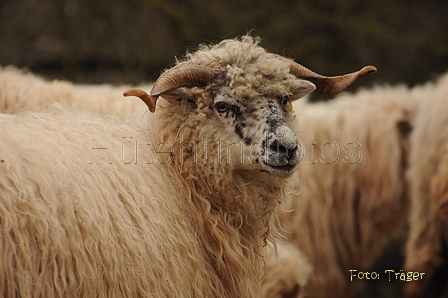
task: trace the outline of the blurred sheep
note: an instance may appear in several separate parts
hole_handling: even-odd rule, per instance
[[[447,292],[448,276],[448,107],[448,75],[444,75],[437,83],[434,91],[425,101],[421,101],[416,110],[415,127],[410,140],[411,146],[409,177],[411,184],[411,206],[409,239],[406,246],[406,253],[405,272],[423,273],[422,277],[407,283],[406,293],[409,298],[422,298],[445,297]]]

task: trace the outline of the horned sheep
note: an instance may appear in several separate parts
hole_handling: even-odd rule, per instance
[[[143,103],[138,101],[124,102],[120,93],[125,87],[119,87],[107,85],[79,85],[57,80],[53,81],[48,81],[25,70],[10,66],[0,70],[0,104],[4,113],[14,114],[26,110],[38,111],[47,110],[57,102],[57,106],[83,109],[103,115],[114,115],[124,119],[133,113],[140,111]],[[301,292],[303,295],[307,279],[311,271],[311,267],[303,255],[292,245],[282,242],[277,242],[274,247],[266,247],[264,254],[266,254],[266,264],[269,271],[265,272],[262,285],[263,296],[271,298],[282,297],[287,294],[298,296]]]
[[[288,104],[312,91],[316,87],[319,92],[331,93],[343,90],[361,75],[374,69],[368,68],[356,73],[333,78],[322,77],[287,59],[265,52],[252,37],[245,37],[240,40],[226,40],[215,46],[204,47],[160,76],[149,95],[135,88],[124,93],[140,97],[154,114],[146,113],[125,124],[120,119],[89,114],[78,110],[55,107],[46,112],[26,112],[0,116],[0,213],[2,266],[0,270],[0,292],[7,297],[124,297],[257,297],[261,296],[262,246],[277,234],[271,219],[288,190],[285,186],[288,177],[294,177],[295,166],[300,156],[294,131],[297,124]],[[243,154],[247,148],[250,162],[245,162]],[[159,95],[167,101],[156,103]]]

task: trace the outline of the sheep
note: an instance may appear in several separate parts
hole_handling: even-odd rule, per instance
[[[237,40],[226,40],[214,46],[204,46],[161,75],[149,94],[137,89],[126,90],[124,96],[139,96],[152,113],[144,113],[125,123],[119,119],[56,106],[45,112],[25,112],[0,116],[0,211],[1,243],[0,293],[8,297],[239,297],[257,297],[261,296],[262,247],[279,233],[271,223],[279,204],[289,191],[285,183],[296,175],[295,167],[300,156],[294,131],[298,125],[289,104],[314,90],[331,94],[342,91],[363,74],[374,71],[372,67],[364,68],[359,72],[332,78],[322,77],[288,59],[268,53],[258,45],[259,40],[247,36]]]
[[[0,70],[0,103],[3,107],[3,113],[16,113],[24,109],[36,111],[44,110],[53,103],[58,102],[61,106],[68,107],[74,106],[105,115],[112,114],[124,118],[131,113],[139,111],[140,106],[144,102],[132,101],[123,108],[123,101],[117,90],[124,88],[105,85],[95,86],[76,85],[68,82],[54,81],[50,82],[30,73],[11,66]],[[266,259],[267,265],[270,269],[263,280],[262,288],[265,297],[283,297],[286,293],[297,292],[304,287],[311,268],[301,253],[291,245],[284,243],[276,243],[276,249],[266,248]],[[27,88],[19,88],[19,86],[27,86]]]
[[[0,112],[11,114],[18,112],[24,109],[30,109],[34,111],[41,111],[46,109],[50,105],[57,102],[64,107],[68,107],[75,105],[79,108],[94,111],[101,114],[107,115],[111,114],[123,117],[142,110],[146,107],[142,101],[126,101],[122,100],[122,91],[130,86],[92,85],[80,85],[58,80],[48,81],[24,70],[19,69],[13,66],[9,66],[4,68],[0,68]],[[149,89],[152,85],[147,84],[140,87]]]
[[[409,222],[409,236],[406,246],[405,271],[407,275],[406,294],[408,298],[427,297],[445,297],[447,289],[448,271],[448,236],[447,232],[448,228],[447,204],[448,200],[447,182],[448,168],[448,143],[447,138],[448,116],[446,96],[448,89],[448,74],[444,74],[436,84],[433,92],[429,94],[419,103],[415,119],[415,128],[410,140],[412,149],[410,156],[409,178],[411,183],[411,211]]]
[[[363,282],[356,276],[361,272],[369,271],[370,267],[388,241],[403,229],[409,210],[409,183],[406,177],[410,149],[409,139],[413,126],[417,104],[422,96],[429,93],[433,87],[429,86],[417,87],[411,90],[404,86],[391,87],[379,86],[369,90],[363,90],[355,94],[342,94],[331,101],[313,104],[302,101],[294,102],[293,106],[301,126],[300,138],[303,157],[299,165],[300,173],[300,182],[295,184],[295,191],[298,195],[287,197],[283,204],[285,210],[290,210],[280,219],[288,241],[301,251],[309,261],[313,269],[305,288],[306,294],[310,297],[328,297],[330,292],[332,297],[349,297],[360,288]]]

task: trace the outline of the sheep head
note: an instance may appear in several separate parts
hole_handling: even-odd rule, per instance
[[[281,56],[267,53],[256,44],[244,45],[244,41],[226,41],[207,51],[200,51],[187,61],[179,64],[163,73],[155,83],[150,94],[138,89],[125,90],[124,96],[138,96],[146,103],[150,111],[154,113],[157,99],[161,96],[170,103],[176,105],[184,103],[193,111],[206,107],[212,121],[217,121],[209,126],[221,127],[223,131],[232,132],[247,146],[251,148],[252,161],[248,164],[241,163],[238,167],[244,170],[256,170],[282,176],[291,174],[300,160],[298,141],[292,128],[296,122],[290,103],[315,90],[327,94],[337,94],[352,84],[356,79],[365,74],[377,70],[373,67],[367,67],[355,73],[336,77],[327,77],[316,74],[291,60]],[[244,46],[252,46],[251,50],[245,50]]]

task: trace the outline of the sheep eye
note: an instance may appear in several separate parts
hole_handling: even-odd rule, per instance
[[[229,104],[225,102],[217,102],[214,106],[216,110],[220,113],[222,113],[226,112],[229,108]]]

